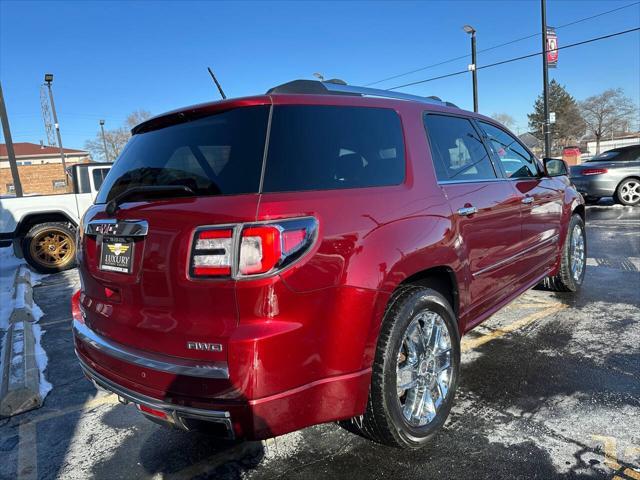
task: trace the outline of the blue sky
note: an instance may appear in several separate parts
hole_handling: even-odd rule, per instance
[[[237,2],[233,3],[154,1],[126,2],[17,2],[0,0],[0,75],[11,122],[14,141],[37,141],[46,138],[40,112],[39,89],[45,72],[55,73],[54,89],[64,146],[79,148],[99,130],[98,119],[105,118],[107,127],[120,126],[129,112],[142,108],[155,113],[219,98],[205,68],[212,65],[229,97],[265,92],[269,87],[297,78],[310,78],[315,71],[360,85],[468,53],[470,40],[460,27],[468,22],[477,29],[479,50],[540,31],[540,1],[360,2]],[[636,33],[560,51],[559,68],[549,72],[579,100],[612,87],[621,87],[640,104],[640,33]],[[520,131],[527,129],[526,116],[541,88],[541,59],[534,58],[479,71],[479,101],[481,113],[505,112],[515,117]],[[560,46],[640,25],[640,4],[558,30]],[[560,25],[629,4],[635,1],[547,0],[548,25]],[[400,90],[421,95],[437,95],[470,110],[473,106],[469,73]],[[541,50],[540,36],[480,54],[477,64],[481,65]],[[464,59],[376,85],[382,88],[465,69],[468,61]]]

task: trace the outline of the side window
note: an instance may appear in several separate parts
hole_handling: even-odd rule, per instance
[[[495,179],[497,176],[489,155],[480,137],[470,121],[464,118],[432,114],[428,114],[423,117],[430,143],[432,156],[438,180],[443,181],[467,181]]]
[[[99,190],[109,170],[110,169],[93,169],[92,171],[93,181],[96,191]]]
[[[538,176],[538,170],[535,159],[514,137],[502,130],[490,124],[483,122],[478,122],[486,134],[497,158],[499,159],[508,178],[519,178],[534,177]]]
[[[396,112],[390,109],[362,107],[330,106],[284,105],[274,106],[263,187],[263,192],[277,192],[359,188],[397,185],[403,183],[405,176],[405,165],[403,133],[400,118]]]

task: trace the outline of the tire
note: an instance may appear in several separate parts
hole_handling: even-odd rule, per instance
[[[636,178],[629,178],[620,183],[616,191],[615,197],[618,202],[626,206],[634,206],[640,204],[640,180]]]
[[[30,266],[40,273],[55,273],[75,267],[75,229],[67,223],[61,222],[48,222],[32,226],[23,239],[22,244],[23,256]]]
[[[569,225],[566,238],[562,249],[560,262],[560,270],[556,276],[545,278],[542,283],[543,287],[553,291],[562,292],[576,292],[582,284],[586,270],[587,246],[586,232],[583,220],[579,215],[574,214],[571,219]],[[574,250],[574,240],[579,243],[579,240],[575,237],[579,231],[582,236],[582,249]],[[581,266],[578,273],[577,267],[580,264],[576,263],[576,271],[572,267],[572,263],[575,257],[578,263],[576,255],[581,255]]]
[[[423,447],[442,426],[451,411],[458,379],[460,359],[460,340],[454,312],[445,297],[433,289],[417,286],[409,286],[396,293],[393,297],[382,324],[372,371],[372,377],[367,407],[364,415],[339,423],[346,429],[384,445],[407,449]],[[421,388],[428,388],[439,396],[431,396],[435,408],[428,414],[429,418],[408,418],[403,411],[403,402],[406,411],[413,398],[423,398],[417,394]],[[406,337],[409,328],[416,338],[427,339],[426,333],[430,331],[429,339],[439,338],[435,345],[431,341],[427,342],[422,354],[412,359],[411,349],[407,348],[412,336]],[[411,381],[425,382],[423,387],[417,386],[412,389],[401,389],[398,384],[400,367],[404,371],[412,370]],[[432,374],[447,364],[447,359],[449,366],[439,377]],[[434,324],[440,327],[440,337],[432,337],[435,332]],[[439,359],[427,353],[439,351]],[[424,337],[417,335],[424,331]],[[448,387],[443,395],[444,385]],[[410,380],[407,375],[404,381]],[[416,410],[425,413],[423,409]],[[415,369],[409,365],[416,365]]]

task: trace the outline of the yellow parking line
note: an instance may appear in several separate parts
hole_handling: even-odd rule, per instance
[[[18,480],[34,480],[38,478],[37,471],[37,457],[38,453],[37,444],[37,423],[59,417],[75,411],[92,409],[101,405],[118,403],[117,395],[109,394],[94,398],[80,405],[74,405],[64,409],[43,414],[32,418],[24,422],[20,423],[18,433],[19,437],[18,448],[18,459],[17,476]]]
[[[640,472],[638,472],[630,468],[626,468],[623,473],[629,477],[635,480],[640,480]]]
[[[46,413],[33,417],[24,423],[35,424],[39,422],[62,416],[79,410],[89,410],[105,404],[118,404],[118,397],[113,394],[106,394],[89,400],[83,404],[78,404],[59,410]]]
[[[24,423],[19,426],[18,458],[17,473],[18,480],[34,480],[38,478],[37,471],[37,449],[36,426],[32,423]]]
[[[464,338],[461,343],[461,351],[465,352],[496,339],[525,326],[537,320],[553,314],[567,307],[566,305],[559,303],[553,304],[545,304],[547,308],[531,314],[506,326],[496,329],[491,332],[476,338]]]

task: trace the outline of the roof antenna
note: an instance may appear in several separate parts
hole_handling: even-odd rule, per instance
[[[207,67],[208,71],[210,74],[223,100],[227,98],[221,86],[213,72],[210,67]]]

